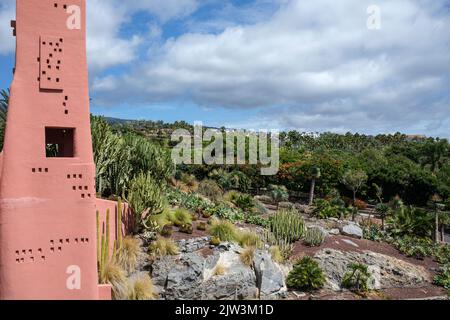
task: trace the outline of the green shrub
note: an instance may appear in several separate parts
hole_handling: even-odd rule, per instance
[[[278,239],[283,239],[291,243],[295,242],[301,239],[305,232],[305,224],[303,219],[297,210],[280,210],[270,218],[270,229],[274,236]]]
[[[314,247],[321,246],[325,240],[325,236],[322,231],[318,228],[311,228],[306,231],[304,238],[304,242],[307,246]]]
[[[289,274],[287,278],[286,283],[288,287],[296,290],[305,291],[309,291],[316,290],[322,288],[325,283],[325,277],[321,269],[316,261],[309,257],[305,257],[300,260],[294,265],[293,270]]]
[[[403,254],[409,257],[413,257],[421,260],[425,258],[425,257],[429,257],[433,255],[433,243],[431,239],[425,238],[420,238],[412,236],[404,236],[394,239],[393,245]]]
[[[314,209],[311,215],[319,219],[339,218],[340,219],[348,215],[348,211],[345,207],[344,204],[336,201],[330,201],[323,199],[317,199],[314,203]]]
[[[243,192],[247,192],[251,186],[251,182],[250,178],[243,173],[239,171],[235,171],[228,173],[224,171],[216,171],[211,173],[211,177],[217,180],[219,184],[223,189],[228,190],[238,190]]]
[[[448,290],[450,290],[450,264],[447,263],[446,265],[442,266],[438,273],[435,277],[434,279],[434,283],[439,286],[443,287]]]
[[[446,244],[442,244],[444,245],[437,245],[434,250],[434,254],[436,261],[440,263],[441,264],[446,264],[450,263],[450,246]]]
[[[260,216],[255,215],[251,215],[246,218],[246,223],[251,224],[265,228],[269,228],[270,226],[270,221],[267,219]]]
[[[368,266],[361,264],[353,263],[348,266],[348,270],[344,276],[342,280],[342,285],[343,287],[353,291],[362,293],[368,291],[368,282],[371,276],[368,270]]]
[[[253,211],[255,215],[264,215],[269,213],[269,212],[265,205],[259,200],[257,200],[253,199],[254,204],[254,208]]]
[[[227,220],[234,223],[236,222],[240,222],[245,220],[245,215],[240,210],[231,208],[222,202],[220,205],[210,207],[204,211],[204,215],[215,216],[220,219]]]
[[[289,194],[287,188],[284,186],[274,185],[270,185],[269,188],[271,198],[276,202],[284,202],[289,200]]]
[[[240,209],[244,211],[245,212],[253,212],[254,208],[255,208],[255,204],[251,195],[245,194],[239,194],[238,196],[233,203]]]
[[[399,206],[390,217],[387,222],[389,228],[389,232],[395,236],[412,235],[421,238],[431,238],[432,232],[434,227],[433,220],[433,216],[429,214],[426,210],[421,209],[412,207],[405,207],[399,204]]]
[[[199,183],[198,192],[203,195],[216,202],[222,199],[223,193],[223,191],[221,187],[213,180],[206,179]]]
[[[386,237],[385,233],[381,230],[379,226],[375,224],[371,224],[363,229],[363,238],[371,241],[380,242],[385,241]]]
[[[220,220],[218,220],[213,222],[208,231],[210,235],[214,237],[219,239],[222,242],[232,242],[237,240],[238,236],[238,234],[234,225],[228,221]]]

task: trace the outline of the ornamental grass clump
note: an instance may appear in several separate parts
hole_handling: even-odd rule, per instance
[[[250,231],[243,231],[238,233],[238,242],[240,246],[245,247],[251,246],[254,247],[261,248],[263,245],[263,243],[260,236],[254,232]]]
[[[156,296],[157,296],[152,280],[148,274],[141,274],[130,286],[128,300],[140,300],[142,301],[147,300],[155,300]]]
[[[160,237],[157,240],[152,243],[149,247],[149,253],[154,257],[159,257],[175,255],[179,254],[179,249],[177,245],[173,242],[173,240]]]
[[[219,220],[214,220],[208,231],[211,236],[216,238],[220,240],[222,242],[233,242],[237,240],[238,238],[238,233],[235,226],[230,222],[229,221]]]
[[[242,263],[248,267],[251,267],[253,264],[255,252],[256,249],[253,247],[246,247],[240,254],[240,259]]]
[[[134,272],[137,264],[140,251],[140,247],[139,240],[131,237],[127,237],[122,240],[121,246],[117,250],[115,257],[116,262],[125,270],[129,273]]]

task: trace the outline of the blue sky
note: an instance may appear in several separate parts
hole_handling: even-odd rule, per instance
[[[358,132],[370,134],[400,132],[450,137],[450,17],[448,0],[317,0],[313,1],[289,0],[144,0],[138,1],[88,0],[88,54],[92,113],[122,118],[135,119],[202,121],[208,125],[260,129],[295,129],[302,131]],[[12,79],[12,67],[14,63],[14,42],[8,22],[14,18],[15,0],[0,0],[0,88],[7,88]],[[381,30],[368,30],[367,25],[367,8],[374,4],[381,9]]]

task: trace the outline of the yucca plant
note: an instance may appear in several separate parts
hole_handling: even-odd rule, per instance
[[[366,292],[369,290],[368,286],[368,282],[371,275],[368,270],[368,266],[363,264],[353,263],[348,266],[348,271],[344,276],[342,280],[342,285],[346,288],[354,291],[360,293]]]

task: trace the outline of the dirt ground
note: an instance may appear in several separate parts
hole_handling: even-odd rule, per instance
[[[439,267],[438,263],[429,257],[422,260],[407,257],[402,254],[394,247],[386,243],[382,243],[342,236],[334,236],[327,238],[322,246],[313,248],[306,246],[300,241],[295,244],[294,251],[291,261],[295,261],[302,256],[313,256],[319,251],[328,248],[346,252],[360,252],[369,251],[390,256],[412,264],[422,266],[434,277]],[[358,296],[350,292],[344,292],[320,291],[310,295],[299,297],[292,293],[290,294],[289,299],[300,300],[314,299],[329,300],[358,300],[362,299],[383,300],[424,299],[438,297],[445,297],[447,293],[443,288],[431,284],[418,288],[394,288],[386,289],[374,292],[365,297]],[[351,243],[343,241],[344,240],[351,241]],[[359,246],[354,246],[353,243]]]
[[[294,244],[294,253],[290,260],[293,262],[304,255],[313,256],[319,251],[328,248],[348,252],[352,251],[361,253],[364,251],[369,251],[394,257],[413,264],[422,266],[434,276],[439,267],[438,263],[429,258],[422,260],[406,257],[391,245],[362,239],[356,239],[344,236],[332,236],[327,238],[322,246],[318,247],[310,247],[306,246],[300,241]],[[446,296],[445,290],[430,283],[429,285],[418,288],[392,288],[370,293],[368,296],[360,296],[347,291],[341,292],[335,292],[323,290],[305,295],[300,295],[290,292],[288,299],[293,300],[359,300],[363,299],[382,300],[423,299]],[[180,233],[176,227],[173,228],[173,234],[171,238],[176,241],[184,239],[189,239],[208,236],[207,231],[202,231],[197,229],[198,222],[207,222],[207,219],[201,218],[193,223],[193,234]],[[202,256],[206,257],[212,254],[213,250],[209,248],[205,248],[199,251]],[[245,225],[247,228],[252,226]]]

